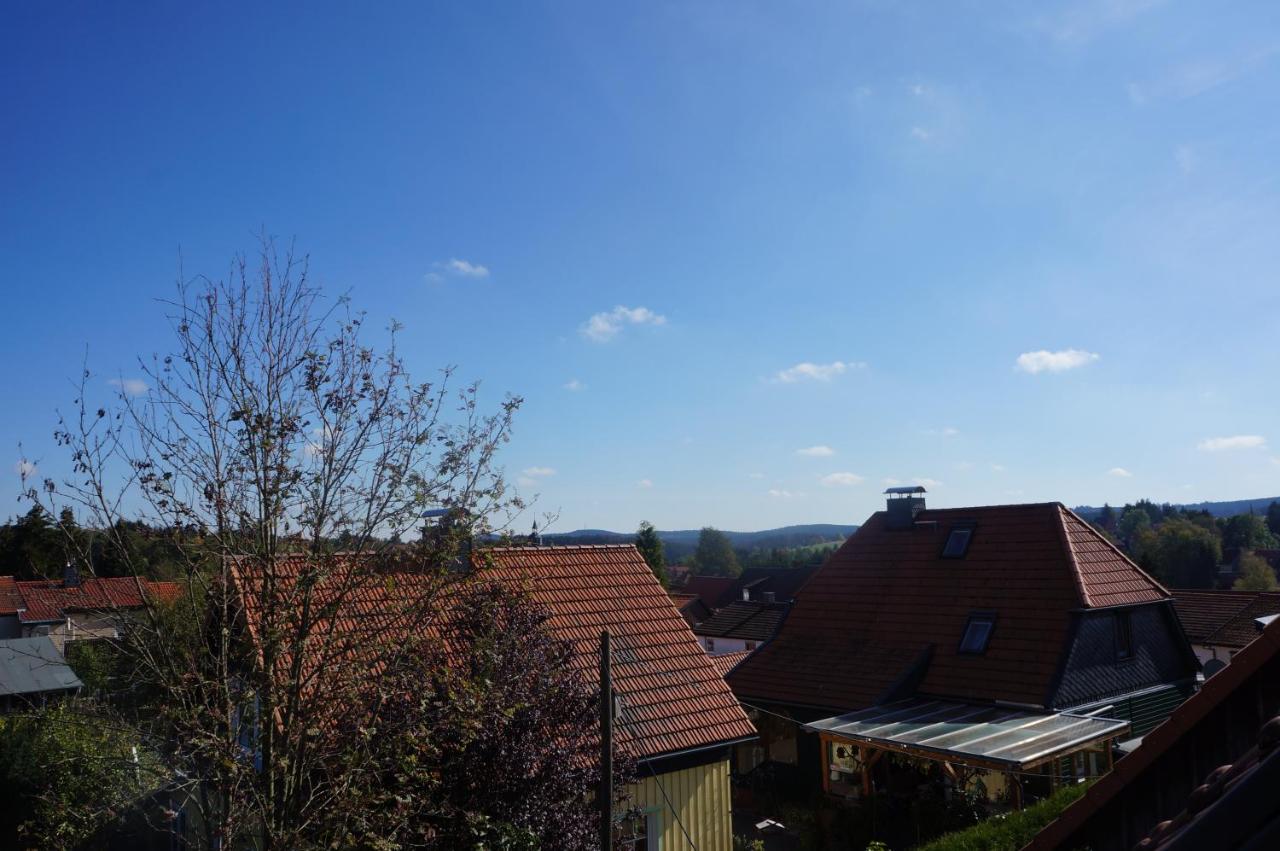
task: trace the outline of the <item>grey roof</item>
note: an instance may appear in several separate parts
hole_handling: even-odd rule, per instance
[[[927,493],[926,489],[922,486],[917,485],[915,486],[897,486],[886,488],[883,493],[886,494],[912,494]]]
[[[1129,729],[1129,722],[1090,715],[1039,712],[992,704],[983,705],[917,698],[869,708],[803,725],[809,730],[863,742],[880,748],[937,757],[964,764],[1021,770],[1074,751],[1094,742],[1110,738]]]
[[[38,636],[27,638],[0,640],[0,696],[31,694],[80,688],[82,684],[48,636]]]

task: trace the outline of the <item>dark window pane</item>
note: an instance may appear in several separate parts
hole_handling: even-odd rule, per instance
[[[969,528],[957,528],[951,530],[942,554],[946,558],[959,558],[965,556],[973,530]]]
[[[971,618],[966,628],[960,647],[960,652],[977,654],[985,652],[993,627],[993,620],[989,618]]]

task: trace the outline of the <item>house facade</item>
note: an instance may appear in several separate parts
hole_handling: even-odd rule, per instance
[[[1020,805],[1024,793],[1038,795],[1061,783],[1107,771],[1116,741],[1141,735],[1156,725],[1193,690],[1197,665],[1166,590],[1060,503],[928,510],[921,488],[892,493],[885,511],[875,513],[810,579],[774,640],[737,665],[726,677],[740,699],[758,714],[762,739],[757,758],[795,767],[795,776],[839,797],[853,799],[884,793],[912,760],[919,775],[931,774],[958,788],[979,782],[986,795]]]
[[[136,577],[82,578],[69,566],[66,573],[60,580],[16,580],[11,576],[0,576],[0,639],[48,636],[60,653],[72,641],[118,637],[123,618],[130,612],[141,610],[150,602],[174,600],[180,592],[180,585],[172,582],[154,582]]]

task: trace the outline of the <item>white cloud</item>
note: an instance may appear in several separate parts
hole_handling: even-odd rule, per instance
[[[522,487],[530,488],[540,484],[537,480],[526,476],[522,476],[517,479],[517,484]]]
[[[637,486],[641,488],[650,488],[654,486],[652,480],[646,478],[638,481]]]
[[[451,273],[461,277],[480,278],[486,277],[490,274],[489,269],[485,266],[477,263],[473,263],[462,259],[452,258],[443,266]]]
[[[562,386],[563,388],[569,391],[574,392],[580,391],[585,389],[586,385],[577,378],[572,378]]]
[[[817,445],[796,450],[796,454],[807,457],[829,457],[835,454],[835,450],[828,446],[824,445]]]
[[[17,474],[22,477],[31,478],[37,473],[38,469],[36,464],[25,459],[21,459],[15,464],[14,469]]]
[[[926,477],[917,477],[912,480],[914,484],[924,487],[928,489],[941,487],[943,483],[934,479]]]
[[[932,137],[932,133],[928,130],[919,126],[915,126],[911,128],[910,133],[911,138],[917,141],[923,142],[927,141]]]
[[[1107,471],[1107,475],[1110,476],[1120,478],[1132,478],[1133,474],[1127,470],[1121,467],[1114,467]]]
[[[863,477],[851,472],[835,472],[822,477],[820,481],[822,485],[827,487],[844,486],[854,486],[864,481]]]
[[[125,394],[131,396],[138,396],[146,393],[149,387],[142,379],[110,379],[109,384],[119,389]]]
[[[767,492],[769,496],[780,499],[789,500],[803,495],[802,493],[794,492],[784,489],[771,489]]]
[[[526,468],[522,471],[523,475],[529,478],[543,478],[555,475],[557,471],[553,468],[540,466],[534,466]]]
[[[802,362],[777,372],[772,380],[781,383],[795,383],[800,381],[809,380],[827,382],[849,370],[865,369],[867,364],[863,362],[851,362],[835,361],[828,364],[819,364],[808,362]]]
[[[610,311],[597,313],[590,317],[579,329],[582,335],[593,342],[608,342],[618,335],[625,325],[664,325],[667,319],[645,307],[630,308],[623,306],[618,306]]]
[[[959,435],[959,430],[954,427],[947,426],[942,428],[935,428],[923,429],[921,433],[925,435],[932,436],[954,437]]]
[[[1109,30],[1126,25],[1141,15],[1163,5],[1166,0],[1077,0],[1050,14],[1040,17],[1033,23],[1032,28],[1063,44],[1083,44]]]
[[[887,477],[882,480],[882,482],[884,485],[889,487],[898,486],[902,484],[901,480],[891,477]]]
[[[962,472],[972,470],[976,465],[970,461],[960,461],[955,464],[955,469]]]
[[[1060,372],[1080,367],[1100,359],[1100,355],[1087,351],[1072,349],[1055,351],[1041,350],[1019,354],[1014,368],[1032,374],[1043,372]]]
[[[1242,449],[1262,448],[1266,446],[1266,439],[1259,435],[1237,435],[1226,437],[1208,438],[1200,442],[1197,447],[1201,451],[1215,452]]]
[[[1001,473],[1006,471],[1006,466],[1001,464],[992,464],[991,468],[993,472]]]

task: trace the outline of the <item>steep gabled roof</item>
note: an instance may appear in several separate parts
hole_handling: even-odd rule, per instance
[[[924,510],[911,529],[889,529],[885,512],[877,512],[811,578],[775,639],[736,668],[728,678],[736,693],[743,697],[847,711],[896,695],[908,684],[924,694],[974,700],[999,700],[1043,706],[1067,646],[1072,610],[1167,600],[1169,593],[1062,504],[1041,504]],[[983,654],[961,654],[958,647],[971,614],[994,613],[996,622]],[[971,526],[974,533],[962,558],[942,558],[942,550],[953,527]]]
[[[575,660],[585,677],[596,677],[600,633],[607,627],[612,636],[614,686],[623,699],[623,719],[618,728],[619,737],[640,760],[754,737],[755,731],[710,659],[703,653],[688,626],[633,545],[492,547],[476,553],[473,571],[442,584],[413,571],[379,572],[351,571],[352,559],[339,555],[313,589],[313,610],[326,613],[311,630],[317,637],[303,666],[309,690],[317,689],[327,667],[363,660],[366,642],[396,640],[431,606],[446,612],[451,594],[467,582],[492,580],[520,590],[549,615],[548,626],[555,635],[575,645]],[[255,599],[260,578],[247,561],[232,565],[251,636],[262,629]],[[278,587],[286,587],[303,569],[300,559],[277,559],[275,575]]]
[[[614,642],[613,672],[615,688],[622,694],[626,721],[621,728],[639,758],[647,758],[755,736],[754,729],[713,662],[707,657],[634,545],[609,546],[493,548],[493,567],[478,571],[481,577],[495,573],[508,581],[522,581],[533,599],[551,612],[551,628],[574,643],[589,669],[594,671],[601,629],[609,628]]]

